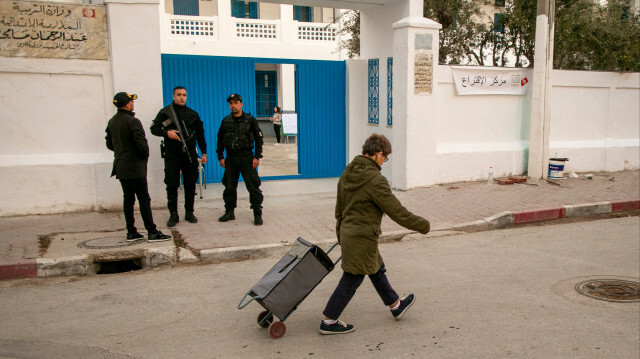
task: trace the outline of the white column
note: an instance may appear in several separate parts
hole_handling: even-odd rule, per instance
[[[296,26],[297,22],[293,20],[293,5],[280,4],[280,39],[281,44],[291,44],[297,41],[297,30]]]
[[[162,83],[159,16],[158,0],[106,0],[108,25],[109,29],[110,53],[113,78],[113,88],[115,92],[124,91],[139,94],[139,99],[135,105],[135,110],[140,119],[153,119],[162,104]]]
[[[159,198],[163,192],[162,177],[162,171],[163,165],[159,155],[159,138],[150,134],[149,128],[159,109],[163,106],[160,37],[158,0],[106,0],[109,35],[110,55],[114,93],[124,91],[137,94],[139,97],[135,104],[136,117],[140,119],[145,130],[151,151],[148,173],[149,187],[153,198]],[[115,113],[114,106],[111,113]]]
[[[221,47],[225,43],[231,42],[234,37],[235,27],[235,19],[231,17],[231,0],[217,0],[218,22],[216,28]]]
[[[291,64],[282,64],[278,65],[279,69],[279,75],[278,96],[279,94],[278,106],[280,106],[283,111],[295,111],[295,65]]]
[[[528,176],[533,179],[547,178],[548,173],[546,170],[548,163],[550,119],[550,111],[548,98],[551,87],[552,52],[549,48],[550,37],[549,20],[549,4],[550,0],[538,0],[538,7],[536,23],[536,40],[534,60],[534,68],[531,111],[528,168]]]
[[[393,140],[392,181],[394,188],[405,189],[425,185],[434,184],[436,179],[437,157],[436,149],[437,141],[436,102],[432,93],[437,90],[435,81],[439,52],[439,31],[441,25],[432,20],[421,17],[408,17],[393,24],[393,119],[394,135]],[[424,92],[417,90],[415,85],[416,63],[419,61],[423,77],[425,73],[423,58],[431,56],[431,92]]]

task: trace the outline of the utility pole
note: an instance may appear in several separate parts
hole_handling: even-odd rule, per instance
[[[551,90],[551,74],[553,67],[553,46],[554,30],[555,0],[538,0],[536,24],[536,28],[533,83],[530,125],[528,168],[528,176],[533,179],[547,178],[547,172],[549,152],[550,108],[549,98]]]

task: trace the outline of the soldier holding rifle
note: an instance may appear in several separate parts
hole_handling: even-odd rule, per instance
[[[167,204],[170,214],[167,226],[172,228],[179,220],[177,208],[178,194],[178,188],[180,184],[180,173],[182,172],[184,185],[185,209],[185,220],[191,223],[197,223],[197,219],[194,214],[195,185],[198,177],[198,159],[196,149],[196,142],[202,154],[202,163],[207,164],[207,151],[203,124],[197,112],[186,106],[187,92],[184,87],[178,86],[173,89],[173,102],[159,111],[151,127],[152,134],[163,137],[163,145],[161,149],[165,165],[165,180],[167,195]]]

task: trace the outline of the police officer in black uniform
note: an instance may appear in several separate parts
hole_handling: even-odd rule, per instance
[[[259,161],[262,157],[263,135],[259,128],[257,120],[252,116],[242,111],[243,105],[241,96],[237,94],[231,94],[227,100],[232,114],[224,117],[217,135],[217,153],[220,165],[225,169],[222,182],[225,187],[223,194],[225,205],[225,214],[218,219],[223,222],[235,219],[234,210],[237,204],[237,189],[239,174],[242,174],[245,184],[250,196],[250,201],[254,216],[254,225],[263,225],[262,211],[263,194],[259,187],[261,182],[256,169],[259,165]],[[225,160],[224,153],[225,149],[228,155]]]
[[[172,104],[160,110],[153,122],[151,129],[152,134],[163,137],[164,148],[165,180],[167,195],[167,205],[170,213],[170,217],[167,223],[167,227],[174,227],[179,220],[177,209],[178,195],[178,188],[180,184],[180,173],[182,172],[184,185],[185,209],[185,219],[191,223],[197,223],[197,219],[194,215],[194,205],[195,191],[198,174],[198,159],[196,151],[196,141],[202,153],[202,163],[207,164],[207,151],[203,124],[197,112],[186,106],[187,92],[183,86],[174,87]],[[184,146],[181,137],[185,140],[187,146]],[[178,128],[182,131],[180,135]]]

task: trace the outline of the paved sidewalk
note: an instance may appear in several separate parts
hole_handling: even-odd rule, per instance
[[[196,214],[200,223],[191,224],[183,220],[171,230],[164,227],[169,215],[161,198],[152,199],[155,221],[163,232],[171,232],[184,249],[176,249],[173,242],[167,242],[163,245],[143,242],[131,246],[122,240],[125,232],[123,213],[78,213],[0,218],[0,279],[67,274],[86,274],[91,262],[146,257],[145,267],[166,263],[210,261],[247,256],[262,248],[273,248],[291,243],[299,236],[316,243],[333,241],[335,237],[334,207],[337,178],[307,180],[264,181],[262,187],[265,197],[264,204],[264,226],[254,226],[246,190],[241,183],[235,221],[221,223],[216,219],[224,212],[221,184],[208,184],[203,199],[196,198]],[[409,210],[430,220],[433,231],[494,226],[563,217],[579,216],[638,208],[640,201],[640,171],[626,171],[613,173],[594,173],[591,181],[582,174],[577,178],[565,178],[552,185],[544,180],[511,185],[489,185],[485,182],[469,182],[437,185],[405,191],[396,191],[396,195]],[[91,239],[116,242],[127,254],[118,254],[118,246],[94,255],[86,245]],[[403,233],[403,229],[385,216],[382,227],[384,234]],[[76,261],[73,269],[55,270],[65,257]],[[47,252],[40,248],[41,240],[53,240]],[[136,212],[136,222],[140,230],[143,222]]]

